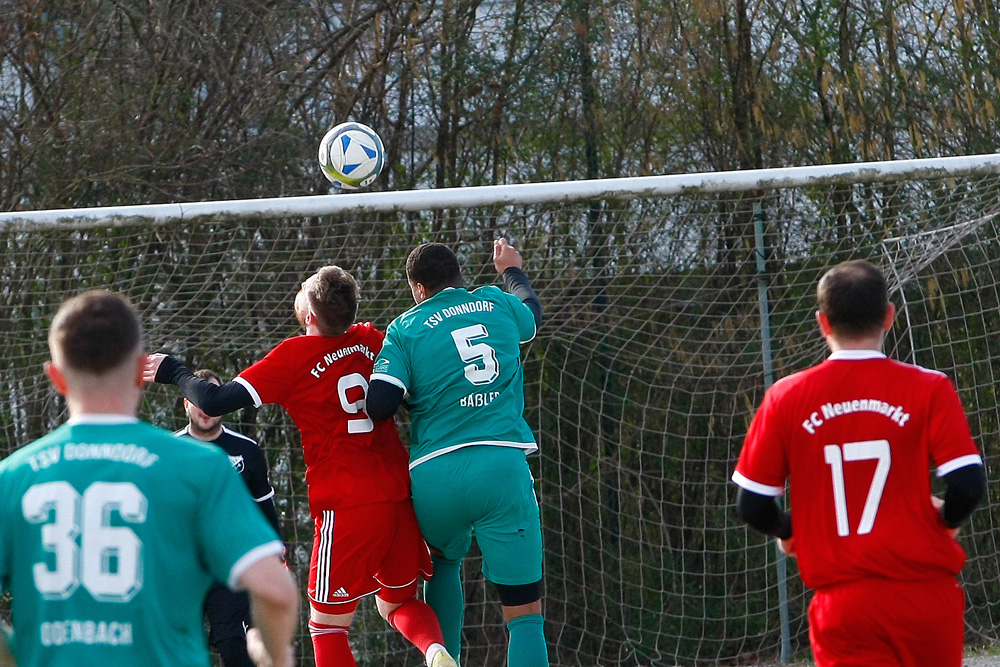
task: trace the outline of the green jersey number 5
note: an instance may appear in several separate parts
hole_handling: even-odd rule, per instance
[[[488,331],[482,323],[453,330],[451,334],[461,359],[467,364],[464,369],[464,375],[469,382],[477,386],[488,385],[498,378],[499,374],[498,364],[495,349],[483,342],[472,342],[488,336]]]
[[[41,524],[42,548],[54,557],[34,564],[33,576],[36,589],[46,599],[67,599],[81,584],[96,600],[109,602],[127,602],[142,588],[142,543],[130,527],[111,525],[112,512],[116,511],[124,523],[142,523],[146,521],[147,500],[140,490],[130,482],[94,482],[81,494],[65,480],[37,484],[29,488],[22,498],[23,517],[30,523]]]

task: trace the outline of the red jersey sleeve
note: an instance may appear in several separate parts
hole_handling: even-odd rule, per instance
[[[785,427],[781,419],[782,415],[775,398],[775,392],[770,390],[765,395],[760,407],[752,420],[733,475],[733,481],[742,488],[759,494],[777,497],[783,495],[786,480],[789,474],[789,466],[787,457]]]
[[[982,460],[976,444],[972,437],[968,422],[958,394],[949,378],[942,375],[934,390],[931,402],[936,408],[932,414],[928,424],[931,460],[937,469],[937,476],[943,476],[958,468],[972,464],[981,464]]]
[[[286,339],[268,353],[263,358],[240,373],[236,379],[241,384],[248,389],[255,402],[255,407],[259,407],[264,404],[282,404],[295,380],[295,374],[289,371],[291,365],[301,363],[292,356],[293,339]]]

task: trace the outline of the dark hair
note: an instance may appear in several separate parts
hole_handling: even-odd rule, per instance
[[[882,329],[889,303],[887,282],[881,271],[869,262],[861,260],[853,260],[841,263],[827,271],[820,280],[817,289],[819,309],[825,314],[836,333],[851,338],[869,335]]]
[[[117,368],[142,345],[142,331],[138,315],[130,301],[122,295],[103,290],[96,290],[83,293],[64,302],[53,319],[48,336],[50,351],[54,357],[58,354],[65,365],[72,369],[96,375],[101,375]]]
[[[458,259],[454,252],[446,245],[438,243],[427,243],[416,247],[408,256],[406,264],[406,271],[408,279],[412,282],[421,284],[432,294],[437,292],[446,287],[460,287],[464,284]]]
[[[220,376],[210,369],[203,368],[194,371],[193,375],[200,379],[213,382],[221,386],[223,383]]]
[[[346,331],[355,321],[360,300],[360,293],[357,283],[351,274],[338,266],[331,265],[323,267],[303,283],[309,305],[313,313],[318,319],[321,331],[326,335],[338,335]]]

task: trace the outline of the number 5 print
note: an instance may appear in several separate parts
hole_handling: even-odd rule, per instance
[[[499,376],[498,365],[495,350],[485,342],[473,343],[472,341],[487,337],[488,332],[485,326],[480,324],[460,328],[450,333],[462,360],[467,363],[464,370],[464,374],[467,380],[475,386],[491,384]]]

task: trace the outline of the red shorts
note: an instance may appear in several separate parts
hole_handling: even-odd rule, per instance
[[[411,502],[407,501],[392,503],[376,503],[335,510],[325,510],[314,518],[314,536],[309,575],[308,592],[312,607],[324,613],[340,614],[353,612],[361,598],[374,593],[389,603],[401,603],[416,595],[418,578],[430,579],[432,567],[428,550],[419,530]]]
[[[866,579],[830,587],[816,592],[809,606],[809,624],[810,640],[816,667],[961,667],[963,656],[964,622],[964,592],[954,576],[927,581],[899,581],[884,579]]]

